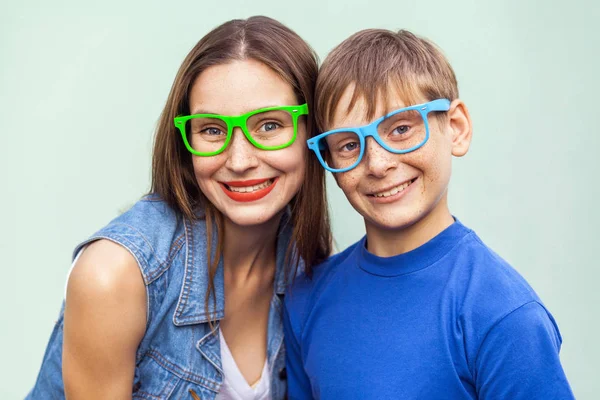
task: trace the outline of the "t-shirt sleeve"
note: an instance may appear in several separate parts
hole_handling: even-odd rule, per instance
[[[286,301],[283,314],[284,326],[284,333],[286,352],[286,365],[288,384],[288,399],[295,400],[312,399],[311,388],[310,382],[304,370],[300,346],[300,332],[297,326],[292,322],[294,317],[293,313],[288,309],[289,305]]]
[[[562,339],[555,323],[544,307],[537,302],[533,301],[522,306],[511,312],[492,327],[481,344],[475,363],[474,376],[479,399],[542,399],[546,400],[557,399],[575,399],[560,362],[559,353]]]

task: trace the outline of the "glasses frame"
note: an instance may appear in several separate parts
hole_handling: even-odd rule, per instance
[[[298,118],[302,115],[309,115],[308,107],[306,103],[301,105],[283,106],[268,107],[255,110],[249,112],[238,116],[230,116],[215,114],[196,114],[184,116],[178,116],[174,118],[174,125],[179,129],[185,145],[188,151],[196,156],[207,157],[217,155],[223,152],[227,147],[232,137],[233,131],[236,127],[240,128],[249,142],[258,149],[271,151],[281,149],[290,146],[295,140],[297,136]],[[266,146],[256,142],[248,130],[247,125],[247,120],[254,115],[264,112],[273,111],[280,111],[288,111],[292,115],[294,133],[291,140],[284,144],[273,146]],[[223,120],[227,127],[227,136],[223,145],[219,150],[211,152],[201,152],[194,149],[189,143],[186,132],[186,122],[196,118],[211,118]]]
[[[364,155],[366,138],[371,137],[382,147],[389,152],[396,154],[405,154],[416,150],[423,146],[429,139],[429,126],[427,116],[431,111],[448,111],[450,107],[450,100],[446,99],[438,99],[425,103],[411,106],[395,110],[383,116],[364,126],[336,129],[325,132],[307,140],[308,147],[315,153],[321,164],[325,169],[333,173],[345,172],[354,168],[361,162]],[[380,123],[398,113],[412,110],[417,110],[423,119],[425,127],[426,133],[424,140],[419,144],[408,149],[398,150],[390,147],[380,138],[377,128]],[[353,132],[358,136],[360,143],[360,152],[357,161],[348,167],[338,169],[329,167],[322,156],[321,151],[326,149],[326,145],[323,140],[328,136],[339,132]]]

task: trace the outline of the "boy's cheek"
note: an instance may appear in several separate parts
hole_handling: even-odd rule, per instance
[[[347,172],[334,174],[334,177],[339,188],[344,192],[347,197],[351,196],[352,192],[356,191],[356,189],[360,180],[359,172],[358,170],[359,166],[358,166],[352,170]]]

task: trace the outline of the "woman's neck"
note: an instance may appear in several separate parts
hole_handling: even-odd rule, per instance
[[[283,211],[263,224],[250,226],[242,226],[235,224],[230,219],[224,218],[224,233],[223,262],[226,279],[239,282],[247,282],[251,276],[261,280],[268,279],[272,281],[275,273],[275,260],[277,233]]]

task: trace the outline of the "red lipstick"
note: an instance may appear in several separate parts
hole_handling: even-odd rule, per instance
[[[273,189],[278,181],[278,178],[269,178],[265,179],[257,179],[241,181],[219,182],[220,185],[225,194],[234,201],[243,202],[250,202],[258,200],[269,194]],[[240,187],[247,187],[261,184],[271,180],[274,181],[267,187],[250,192],[237,192],[229,189],[231,188]]]

